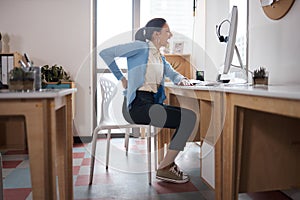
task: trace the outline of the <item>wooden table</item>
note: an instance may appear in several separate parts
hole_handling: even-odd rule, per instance
[[[76,92],[76,89],[44,89],[44,90],[33,92],[12,92],[5,90],[0,90],[0,116],[24,116],[25,118],[29,158],[32,189],[33,200],[54,199],[73,199],[73,184],[72,161],[72,147],[73,143],[72,126],[72,93]],[[58,186],[57,184],[58,177]]]
[[[180,86],[176,86],[168,83],[166,85],[169,102],[176,105],[180,105],[184,107],[191,107],[190,103],[192,99],[197,100],[192,107],[197,108],[198,119],[199,121],[197,132],[201,141],[205,141],[214,146],[215,154],[215,185],[216,199],[225,199],[227,200],[238,199],[238,193],[278,190],[296,188],[300,189],[300,95],[300,86],[294,85],[287,85],[285,86],[277,85],[265,87],[255,87],[248,85],[223,85],[215,87],[199,86],[192,87]],[[158,138],[161,149],[161,144],[168,143],[169,137],[161,137]]]

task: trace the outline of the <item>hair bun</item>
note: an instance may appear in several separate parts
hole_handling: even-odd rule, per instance
[[[138,30],[135,34],[135,40],[146,41],[146,37],[145,36],[146,32],[146,28],[144,27],[143,27],[139,29]]]

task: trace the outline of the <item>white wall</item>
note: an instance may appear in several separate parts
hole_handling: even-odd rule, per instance
[[[264,66],[270,71],[269,78],[270,84],[281,84],[293,82],[299,84],[300,82],[300,66],[299,68],[300,58],[299,54],[300,50],[300,39],[299,34],[300,28],[299,24],[300,12],[300,2],[296,0],[290,10],[285,17],[279,20],[271,20],[265,15],[259,3],[261,1],[250,1],[250,7],[249,38],[250,36],[249,45],[249,65],[251,69],[255,69],[260,66]]]
[[[76,95],[75,124],[77,131],[82,135],[91,135],[92,125],[91,113],[90,77],[90,71],[91,67],[90,63],[91,41],[91,0],[28,0],[24,1],[16,0],[0,0],[0,32],[9,36],[10,40],[9,44],[10,52],[28,53],[29,57],[34,61],[34,64],[42,66],[47,64],[51,65],[58,64],[63,66],[71,74],[71,78],[75,80],[78,91]]]
[[[220,67],[224,64],[225,46],[226,48],[225,43],[220,43],[216,34],[216,25],[219,25],[221,21],[228,17],[229,7],[228,1],[208,0],[210,1],[202,0],[198,0],[195,21],[195,31],[194,33],[195,37],[194,46],[195,44],[194,50],[192,56],[192,63],[196,66],[197,70],[205,70],[205,80],[215,80],[219,72]]]

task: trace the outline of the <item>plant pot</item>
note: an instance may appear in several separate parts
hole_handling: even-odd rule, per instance
[[[73,88],[75,87],[74,83],[75,84],[74,82],[69,82],[65,81],[63,82],[51,82],[43,83],[42,86],[43,89],[58,89],[69,88]]]
[[[26,90],[35,90],[35,84],[34,79],[26,79],[28,80],[24,80],[23,83],[23,89]]]
[[[16,90],[18,91],[23,90],[24,86],[23,88],[23,81],[21,80],[9,80],[9,84],[8,87],[9,85],[9,90]]]
[[[23,90],[27,91],[28,90],[35,90],[35,71],[27,71],[29,72],[25,72],[20,75],[18,73],[18,76],[13,76],[17,74],[12,73],[10,74],[9,83],[9,89],[11,90],[15,90],[19,91]]]
[[[262,78],[257,78],[253,77],[253,85],[268,85],[268,77]]]

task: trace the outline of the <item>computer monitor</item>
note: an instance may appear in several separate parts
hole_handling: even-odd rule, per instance
[[[220,74],[217,79],[222,82],[229,82],[230,80],[227,75],[230,69],[233,57],[234,52],[236,48],[235,44],[236,42],[237,27],[238,19],[238,11],[237,6],[233,6],[231,13],[230,26],[229,33],[225,41],[226,43],[226,49],[224,67],[223,74]]]
[[[233,6],[231,14],[230,26],[228,38],[226,49],[224,66],[224,70],[223,73],[226,74],[229,72],[232,61],[235,48],[236,39],[237,27],[238,17],[238,13],[237,6]]]

